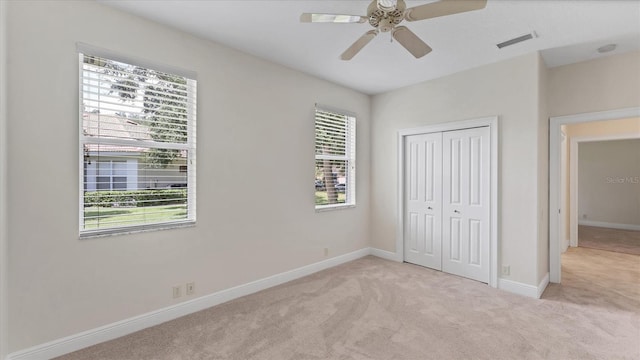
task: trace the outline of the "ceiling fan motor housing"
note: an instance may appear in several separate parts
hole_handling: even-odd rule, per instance
[[[404,19],[404,13],[406,6],[404,0],[398,0],[395,8],[385,10],[378,5],[378,0],[373,0],[368,8],[367,13],[370,25],[378,29],[382,32],[389,32]]]
[[[374,29],[368,31],[359,38],[339,56],[343,60],[351,60],[365,46],[381,32],[390,33],[391,39],[395,40],[416,58],[421,58],[433,50],[406,26],[398,26],[403,20],[416,21],[482,9],[486,6],[487,0],[441,0],[412,7],[407,10],[405,0],[371,0],[367,10],[367,16],[336,14],[303,13],[300,18],[300,22],[337,23],[361,23],[368,22]]]

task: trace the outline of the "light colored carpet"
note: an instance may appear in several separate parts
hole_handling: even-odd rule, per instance
[[[491,288],[484,284],[416,266],[367,257],[114,340],[64,356],[59,360],[94,359],[125,360],[152,359],[164,360],[201,359],[448,359],[640,359],[640,256],[577,248],[573,248],[563,255],[563,285],[550,285],[540,301]]]
[[[581,247],[639,255],[640,255],[640,231],[625,230],[596,227],[580,225],[578,229],[578,246]]]

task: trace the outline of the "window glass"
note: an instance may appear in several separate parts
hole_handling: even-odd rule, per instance
[[[80,234],[85,235],[125,232],[135,230],[156,228],[195,222],[195,148],[196,80],[147,67],[80,52],[80,96],[81,100],[80,119],[82,130],[80,137],[81,151],[81,195]]]
[[[316,108],[315,119],[315,199],[316,209],[335,208],[348,205],[355,205],[355,117],[344,113],[328,110],[321,108]]]

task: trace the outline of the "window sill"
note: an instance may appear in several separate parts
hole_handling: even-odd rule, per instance
[[[89,230],[81,232],[79,236],[80,239],[86,239],[106,237],[133,234],[154,231],[166,230],[190,227],[194,227],[197,222],[189,220],[184,222],[166,223],[133,227],[98,230]]]
[[[322,205],[318,207],[314,208],[316,212],[322,212],[338,210],[353,208],[357,207],[356,206],[355,204],[340,204],[338,205]]]

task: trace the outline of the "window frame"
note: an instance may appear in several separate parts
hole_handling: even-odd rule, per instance
[[[197,108],[196,104],[197,92],[197,76],[195,72],[119,54],[115,52],[83,43],[76,43],[76,49],[79,71],[78,82],[79,86],[78,90],[79,100],[78,107],[79,121],[79,171],[79,204],[78,225],[80,238],[86,238],[128,234],[146,231],[151,231],[192,226],[196,225],[196,126]],[[83,104],[84,97],[83,88],[83,61],[85,55],[98,57],[171,75],[183,77],[187,80],[188,94],[185,102],[187,121],[186,141],[185,145],[171,142],[137,141],[136,144],[158,149],[183,149],[187,151],[186,165],[187,197],[186,209],[187,214],[185,219],[164,221],[152,223],[142,223],[97,229],[85,229],[84,195],[86,186],[85,159],[85,144],[136,146],[131,139],[97,137],[84,136],[83,115],[84,111]],[[113,163],[110,169],[113,173]]]
[[[316,212],[329,211],[356,207],[356,174],[357,170],[356,163],[356,146],[357,142],[356,131],[357,118],[356,114],[351,112],[334,108],[326,105],[316,104],[314,111],[314,169],[318,160],[332,160],[345,161],[345,165],[346,171],[345,175],[346,179],[345,186],[345,202],[341,203],[325,204],[315,204],[315,208]],[[345,136],[344,155],[317,154],[315,150],[318,144],[317,132],[318,122],[318,112],[329,113],[335,115],[345,117]]]

